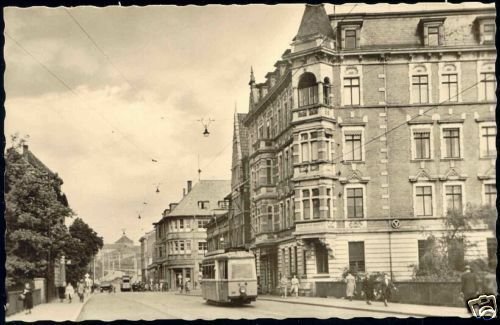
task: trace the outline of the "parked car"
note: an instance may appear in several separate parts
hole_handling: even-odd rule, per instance
[[[109,282],[104,282],[100,284],[100,292],[105,292],[103,291],[111,292],[113,291],[113,287],[111,283]]]

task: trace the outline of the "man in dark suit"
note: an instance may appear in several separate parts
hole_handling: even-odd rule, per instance
[[[465,272],[462,274],[461,279],[461,289],[463,296],[465,304],[467,305],[467,301],[471,299],[476,298],[478,294],[478,288],[477,279],[475,275],[471,270],[470,266],[466,264],[465,268]]]

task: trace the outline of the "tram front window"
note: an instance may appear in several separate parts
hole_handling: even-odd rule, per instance
[[[231,267],[231,278],[234,279],[251,279],[254,277],[253,270],[253,265],[250,263],[233,263]]]

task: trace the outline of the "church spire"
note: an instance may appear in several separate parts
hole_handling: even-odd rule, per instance
[[[251,65],[250,80],[249,85],[251,85],[255,84],[255,79],[253,69],[253,68]]]

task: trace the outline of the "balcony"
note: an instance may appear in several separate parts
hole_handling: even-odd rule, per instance
[[[324,160],[319,160],[309,163],[302,163],[294,165],[294,180],[304,178],[313,178],[317,176],[324,176],[326,175],[331,176],[336,175],[336,165],[330,161]]]
[[[266,233],[260,233],[255,235],[255,242],[254,240],[255,245],[260,245],[273,244],[275,241],[276,237],[274,233],[268,232]]]
[[[325,118],[329,119],[334,120],[334,111],[333,107],[326,104],[315,104],[313,105],[305,106],[297,108],[293,110],[293,116],[292,123],[298,123],[315,118]]]
[[[260,151],[273,151],[274,149],[273,141],[269,139],[257,139],[252,145],[253,153],[255,154],[259,152]]]

